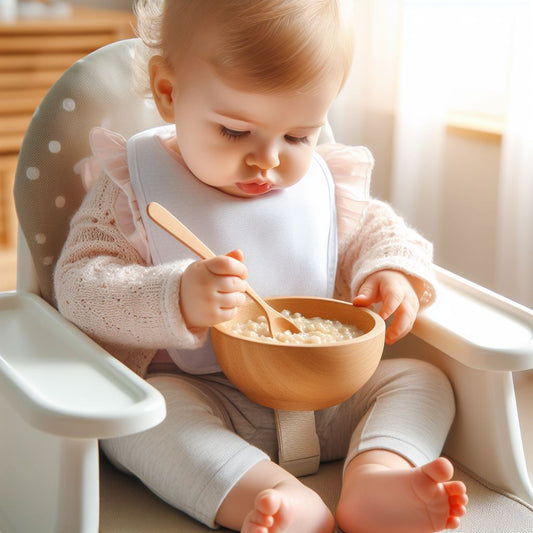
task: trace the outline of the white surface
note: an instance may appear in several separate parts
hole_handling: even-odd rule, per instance
[[[56,310],[35,295],[12,293],[0,293],[0,380],[2,392],[17,411],[28,423],[41,430],[58,435],[79,438],[103,438],[137,432],[157,424],[165,417],[164,399],[153,388],[118,362],[58,314]]]
[[[37,430],[28,424],[5,402],[0,402],[0,418],[2,425],[2,434],[0,440],[0,532],[7,533],[93,533],[98,532],[99,514],[98,442],[94,439],[66,439]]]
[[[531,412],[533,404],[533,371],[515,373],[514,377],[519,415],[522,438],[529,474],[530,481],[533,485],[533,418]]]
[[[533,368],[533,311],[453,274],[443,269],[437,268],[438,296],[437,302],[418,317],[413,333],[469,367],[497,371],[519,371]]]

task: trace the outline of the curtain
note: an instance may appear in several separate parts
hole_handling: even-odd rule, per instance
[[[399,63],[398,90],[391,185],[391,202],[415,226],[422,229],[425,235],[439,248],[442,173],[447,86],[450,76],[449,69],[453,61],[449,37],[452,24],[448,8],[435,5],[431,2],[404,2],[400,47],[401,55]]]
[[[368,130],[372,128],[372,117],[394,112],[397,88],[396,81],[398,62],[398,44],[402,15],[402,0],[353,0],[356,42],[354,62],[351,73],[343,90],[332,108],[329,118],[331,123],[335,125],[335,135],[344,142],[353,142],[368,134]]]
[[[510,72],[510,95],[506,126],[503,139],[498,221],[498,242],[497,287],[500,292],[515,300],[533,308],[533,2],[523,6],[523,11],[516,21],[515,37]]]
[[[331,112],[330,119],[337,139],[348,144],[367,144],[376,158],[373,194],[390,202],[407,221],[434,243],[438,263],[533,308],[533,47],[532,0],[353,0],[356,24],[356,51],[352,73]],[[448,119],[452,110],[485,115],[488,108],[493,115],[507,115],[500,156],[501,169],[491,168],[493,183],[484,183],[483,169],[467,184],[449,174],[456,169],[477,172],[471,161],[461,167],[461,161],[450,161]]]

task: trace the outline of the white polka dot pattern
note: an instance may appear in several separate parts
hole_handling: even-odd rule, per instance
[[[65,197],[60,195],[61,196],[57,196],[55,200],[55,206],[58,208],[62,208],[65,206],[66,202],[66,201]]]
[[[40,170],[36,167],[28,167],[26,171],[26,177],[31,180],[35,180],[39,179],[40,175]]]
[[[62,103],[62,106],[64,110],[69,112],[73,111],[76,107],[76,105],[75,101],[71,98],[65,98]]]
[[[46,243],[47,238],[45,234],[41,233],[39,233],[35,235],[35,239],[36,243],[41,245],[42,244]]]
[[[56,140],[49,141],[48,148],[51,153],[58,154],[61,150],[61,144],[60,142]]]

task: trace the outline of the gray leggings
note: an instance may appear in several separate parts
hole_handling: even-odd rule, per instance
[[[167,406],[167,417],[159,426],[135,435],[102,441],[102,449],[116,466],[136,476],[160,498],[210,527],[215,527],[215,514],[228,493],[243,474],[261,460],[277,460],[277,440],[273,410],[253,403],[236,390],[222,374],[197,376],[177,374],[152,374],[147,380],[164,395]],[[320,442],[322,462],[346,458],[347,462],[362,451],[373,449],[390,450],[404,457],[415,465],[425,464],[439,456],[454,416],[454,398],[450,384],[442,372],[429,364],[415,360],[383,360],[369,382],[350,399],[339,405],[316,412],[316,427]]]

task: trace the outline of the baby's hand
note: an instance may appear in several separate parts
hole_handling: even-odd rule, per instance
[[[180,293],[181,291],[181,311],[188,328],[208,327],[230,319],[236,314],[237,308],[245,302],[245,297],[247,270],[246,266],[242,263],[243,255],[241,251],[236,250],[224,256],[218,256],[211,259],[199,261],[191,264],[182,275]]]
[[[359,289],[358,293],[352,302],[357,306],[368,306],[374,303],[383,302],[379,314],[385,320],[395,312],[395,317],[392,323],[388,328],[386,334],[386,344],[392,344],[406,335],[411,330],[417,315],[420,305],[418,297],[407,276],[398,271],[390,270],[382,270],[369,275]]]

